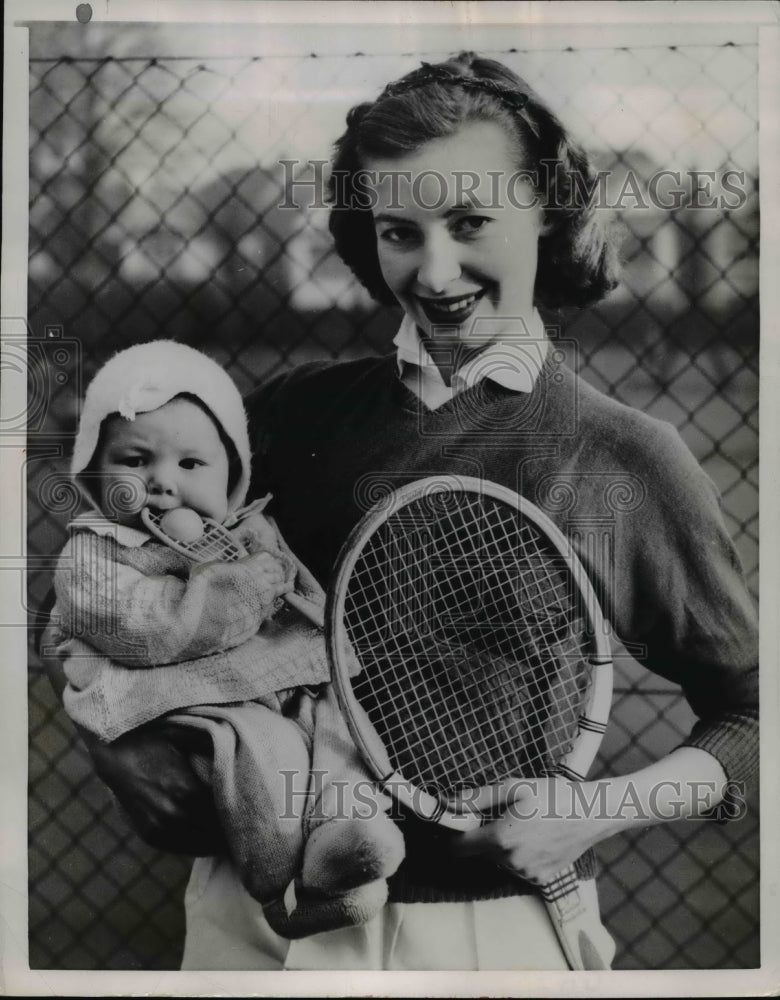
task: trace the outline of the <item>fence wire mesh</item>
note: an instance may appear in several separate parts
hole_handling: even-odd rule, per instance
[[[151,37],[139,30],[131,55],[48,58],[33,53],[30,66],[30,228],[29,303],[31,398],[46,399],[31,431],[28,467],[28,607],[35,622],[50,584],[51,557],[62,547],[76,500],[63,484],[80,387],[115,349],[164,335],[205,349],[247,390],[262,376],[314,357],[345,358],[388,351],[397,320],[374,305],[333,255],[324,209],[279,210],[291,176],[280,160],[326,160],[349,107],[415,65],[443,54],[222,58],[140,55]],[[604,303],[567,321],[566,333],[580,345],[573,361],[586,379],[615,397],[674,423],[723,494],[723,509],[755,593],[758,561],[757,396],[758,379],[756,49],[748,44],[584,50],[507,51],[494,54],[524,75],[553,105],[610,176],[610,191],[627,234],[623,285]],[[182,897],[189,861],[156,853],[131,833],[116,812],[31,652],[29,801],[30,963],[33,968],[158,969],[178,967],[183,934]],[[759,965],[757,809],[729,825],[681,822],[603,843],[600,888],[605,922],[618,941],[617,969],[747,967]],[[606,773],[640,767],[677,744],[693,720],[678,690],[623,660],[600,768]],[[680,172],[685,194],[660,206],[647,197],[648,185],[661,168]],[[697,209],[689,171],[711,171],[717,206]],[[717,199],[729,177],[745,196]],[[297,182],[312,175],[296,167]]]

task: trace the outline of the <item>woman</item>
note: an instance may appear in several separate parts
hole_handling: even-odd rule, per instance
[[[408,818],[403,821],[407,859],[391,886],[390,902],[378,919],[354,931],[325,933],[292,944],[274,935],[251,905],[226,861],[198,861],[187,895],[188,929],[184,968],[544,969],[566,967],[532,882],[576,861],[603,956],[610,959],[611,942],[598,921],[592,846],[619,831],[705,812],[721,802],[728,782],[747,781],[757,764],[757,663],[754,613],[711,485],[672,428],[602,396],[567,370],[547,336],[535,307],[585,306],[614,288],[614,252],[587,194],[591,176],[588,160],[532,89],[500,63],[467,54],[421,69],[388,86],[377,100],[351,110],[334,162],[331,228],[339,253],[375,298],[404,309],[394,356],[341,364],[304,366],[265,385],[248,401],[257,465],[252,495],[273,491],[282,533],[324,584],[339,548],[378,484],[396,486],[432,473],[478,475],[510,487],[544,507],[565,531],[568,511],[548,502],[556,486],[566,485],[581,523],[609,518],[614,552],[602,560],[585,543],[580,552],[605,599],[616,633],[648,669],[680,684],[700,720],[683,745],[649,768],[584,787],[579,798],[566,783],[540,782],[500,818],[473,833],[444,841]],[[208,852],[209,835],[181,840],[181,818],[191,812],[198,794],[169,747],[137,740],[95,752],[96,766],[151,841],[173,849]],[[631,492],[631,502],[614,502],[615,487]],[[600,791],[597,813],[586,807]]]

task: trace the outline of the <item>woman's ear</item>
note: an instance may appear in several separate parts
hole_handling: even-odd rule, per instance
[[[551,212],[547,211],[540,207],[540,219],[539,238],[549,237],[554,232],[557,227],[557,223]]]
[[[564,213],[556,209],[555,203],[549,204],[550,194],[539,194],[538,211],[539,209],[539,238],[550,236],[559,230],[563,221]]]

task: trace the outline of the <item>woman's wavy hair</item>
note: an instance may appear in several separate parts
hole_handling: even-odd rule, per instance
[[[415,152],[428,141],[453,135],[467,122],[493,120],[503,127],[518,155],[518,169],[538,172],[537,194],[544,209],[545,225],[540,240],[534,300],[546,307],[583,306],[601,299],[617,285],[617,248],[594,198],[595,174],[587,156],[530,86],[502,63],[464,51],[442,63],[423,66],[388,86],[375,101],[354,106],[347,115],[347,129],[336,143],[329,193],[331,207],[329,225],[339,255],[376,300],[389,305],[397,301],[384,281],[379,264],[373,219],[365,198],[358,176],[370,158],[398,158]]]

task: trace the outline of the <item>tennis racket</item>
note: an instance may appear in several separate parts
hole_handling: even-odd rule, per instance
[[[173,550],[197,563],[203,563],[219,561],[234,561],[249,555],[247,550],[223,525],[211,518],[198,516],[194,511],[187,510],[187,514],[192,514],[199,521],[203,533],[189,541],[179,533],[175,535],[165,529],[166,515],[177,511],[161,512],[146,507],[141,510],[141,522],[151,534]],[[315,625],[322,628],[324,624],[322,613],[316,605],[294,592],[283,595],[286,603],[300,612]]]
[[[473,829],[492,818],[482,810],[492,788],[511,778],[527,779],[553,775],[582,781],[593,761],[606,726],[612,691],[611,651],[604,620],[590,582],[564,536],[544,513],[508,488],[466,477],[433,477],[400,488],[382,500],[358,522],[341,550],[326,604],[326,638],[337,695],[353,738],[380,785],[421,818],[455,830]],[[539,888],[571,969],[608,968],[592,939],[575,869],[571,866]],[[353,654],[362,668],[355,675]]]

